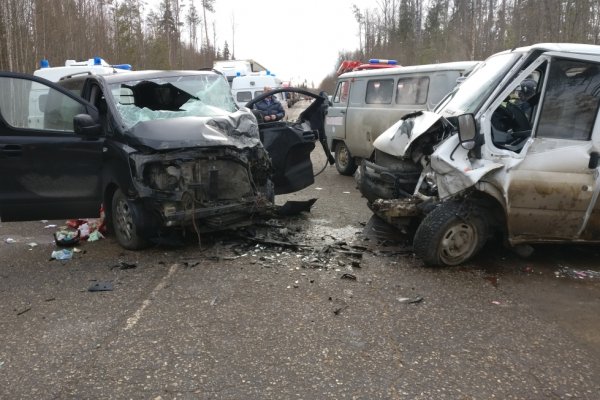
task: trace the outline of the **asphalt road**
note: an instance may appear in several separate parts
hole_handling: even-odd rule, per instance
[[[590,277],[599,271],[599,247],[540,246],[530,259],[522,259],[493,243],[474,262],[458,268],[428,269],[411,254],[409,240],[400,236],[396,242],[361,234],[370,230],[370,213],[349,177],[340,176],[329,166],[312,187],[276,200],[319,198],[309,214],[275,221],[244,233],[256,235],[253,242],[230,233],[202,236],[200,244],[194,237],[176,246],[159,246],[137,253],[121,249],[111,237],[82,245],[71,261],[50,261],[54,229],[44,222],[0,223],[0,398],[80,399],[103,398],[163,399],[507,399],[600,398],[600,279]],[[88,292],[90,285],[109,282],[113,291]],[[290,246],[257,243],[261,239],[296,243]],[[322,152],[314,152],[315,171],[323,166]]]

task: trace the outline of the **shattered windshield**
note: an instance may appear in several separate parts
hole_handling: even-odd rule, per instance
[[[124,82],[110,85],[110,91],[117,110],[126,128],[131,128],[139,122],[192,116],[207,117],[224,116],[237,110],[227,82],[219,75],[202,74],[198,75],[176,76]]]
[[[495,56],[489,58],[479,67],[459,86],[436,108],[436,112],[443,114],[445,116],[450,116],[469,113],[475,113],[483,103],[488,99],[492,92],[521,55],[520,53],[508,53]]]

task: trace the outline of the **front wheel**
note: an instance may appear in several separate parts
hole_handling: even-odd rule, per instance
[[[142,211],[140,206],[127,198],[119,188],[112,197],[112,226],[118,242],[123,248],[131,250],[138,250],[146,247],[150,244],[146,239],[139,234],[136,221],[138,221]]]
[[[350,152],[344,142],[338,142],[335,148],[335,162],[337,171],[342,175],[350,176],[353,175],[357,168],[357,165],[352,157]]]
[[[477,207],[453,202],[441,204],[427,215],[420,224],[415,234],[413,242],[413,248],[416,254],[426,265],[435,266],[454,266],[465,262],[472,258],[483,246],[487,238],[488,229],[486,219],[483,211]]]

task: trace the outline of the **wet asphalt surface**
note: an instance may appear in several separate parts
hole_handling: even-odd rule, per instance
[[[63,221],[0,224],[0,398],[82,399],[109,398],[158,399],[531,399],[600,399],[600,284],[599,246],[539,246],[531,258],[522,259],[496,244],[489,244],[475,261],[457,268],[429,269],[411,254],[409,239],[394,234],[394,242],[369,220],[371,215],[350,177],[339,176],[333,167],[328,167],[311,187],[276,201],[318,199],[309,214],[276,220],[242,232],[245,239],[232,232],[187,239],[181,243],[134,252],[121,249],[111,236],[98,242],[82,243],[71,261],[50,261],[54,228],[43,228]],[[113,291],[89,292],[91,284],[111,283]],[[322,151],[314,151],[315,171],[323,165]]]

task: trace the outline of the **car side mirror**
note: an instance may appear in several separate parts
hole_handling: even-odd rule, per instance
[[[590,153],[590,159],[588,164],[588,168],[591,169],[596,169],[598,166],[600,159],[600,155],[599,153],[594,151]]]
[[[460,144],[467,150],[471,150],[474,149],[477,143],[477,131],[475,119],[473,114],[464,114],[459,116],[458,117],[458,132]]]
[[[101,125],[97,123],[90,115],[86,114],[79,114],[74,116],[73,121],[74,130],[76,134],[88,138],[96,138],[101,136]]]

